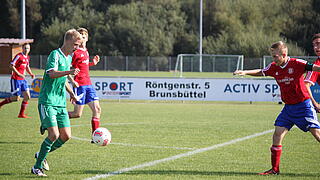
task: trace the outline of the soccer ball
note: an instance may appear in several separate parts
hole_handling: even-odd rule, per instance
[[[111,140],[111,134],[108,129],[101,127],[99,128],[98,128],[93,132],[92,137],[93,142],[97,145],[101,146],[105,146],[109,144],[110,144]]]

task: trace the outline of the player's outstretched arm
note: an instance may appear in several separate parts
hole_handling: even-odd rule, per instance
[[[259,76],[263,76],[262,70],[260,69],[256,69],[254,70],[239,70],[234,72],[233,74],[236,75],[244,76],[244,75]]]
[[[95,55],[93,59],[93,62],[91,62],[90,61],[89,66],[93,66],[97,64],[100,60],[100,57],[97,55]]]
[[[49,75],[49,77],[53,79],[56,78],[62,77],[68,75],[77,75],[80,71],[77,67],[76,69],[72,69],[68,71],[57,71],[52,69],[48,71],[47,70],[47,74]]]

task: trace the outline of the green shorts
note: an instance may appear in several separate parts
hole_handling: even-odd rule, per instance
[[[58,128],[69,127],[71,126],[68,114],[66,107],[61,107],[51,106],[40,104],[38,104],[38,109],[40,117],[41,125],[43,129],[50,127],[58,126]]]

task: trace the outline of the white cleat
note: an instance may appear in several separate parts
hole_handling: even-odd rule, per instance
[[[47,171],[49,171],[49,167],[48,163],[46,159],[45,158],[42,164],[43,169]],[[36,160],[37,159],[39,154],[39,152],[36,152],[35,155]]]
[[[36,175],[39,176],[47,176],[46,173],[45,175],[42,169],[36,169],[33,167],[32,166],[31,173]]]

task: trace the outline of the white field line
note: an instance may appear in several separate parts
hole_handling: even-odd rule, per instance
[[[112,125],[110,126],[115,125],[115,126],[118,125],[134,125],[138,124],[136,125],[141,124],[147,124],[145,123],[144,123],[140,122],[142,123],[136,122],[138,123],[104,123],[99,125]],[[71,125],[71,127],[75,127],[86,126],[91,126],[91,124],[78,124],[76,125]]]
[[[154,166],[160,163],[161,163],[174,160],[185,157],[191,156],[196,154],[201,153],[212,150],[239,142],[254,138],[256,137],[270,133],[274,131],[274,129],[270,129],[272,130],[262,131],[264,132],[257,133],[247,136],[240,138],[234,139],[230,141],[224,143],[218,144],[211,146],[203,148],[198,149],[184,153],[169,157],[153,161],[130,167],[121,169],[117,171],[111,172],[104,174],[99,174],[93,177],[87,178],[84,180],[94,180],[102,178],[105,178],[116,175],[131,171],[137,169]]]
[[[150,148],[161,149],[169,149],[186,150],[193,150],[197,148],[180,147],[164,146],[160,146],[148,145],[138,144],[122,143],[115,143],[111,142],[111,144],[125,146],[142,147]],[[72,140],[73,139],[84,141],[90,142],[91,141],[90,139],[75,137],[76,136],[72,136]]]

